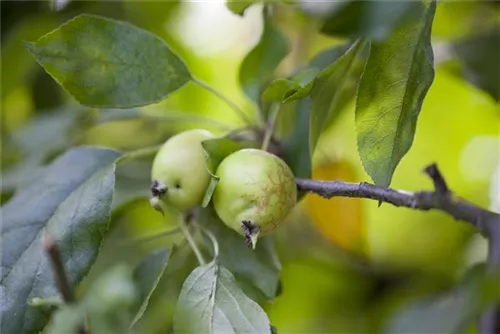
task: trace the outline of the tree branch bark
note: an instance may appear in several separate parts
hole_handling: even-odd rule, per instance
[[[411,192],[383,187],[364,182],[358,183],[352,183],[339,180],[327,181],[303,179],[297,179],[296,183],[299,190],[315,193],[325,198],[329,198],[337,196],[364,198],[376,200],[380,202],[389,203],[395,206],[427,211],[432,209],[444,212],[459,220],[467,222],[476,227],[480,233],[489,238],[494,229],[493,225],[500,223],[500,215],[490,211],[481,208],[472,203],[453,194],[449,189],[444,179],[435,164],[433,164],[423,170],[433,180],[435,191],[427,191]]]
[[[351,197],[372,199],[399,207],[405,207],[418,210],[437,210],[448,214],[456,219],[472,224],[480,233],[488,239],[489,245],[489,251],[487,263],[490,272],[500,272],[500,215],[482,208],[452,193],[435,163],[422,170],[431,178],[434,185],[434,191],[427,191],[411,192],[383,187],[364,182],[358,183],[352,183],[339,180],[328,181],[304,179],[296,179],[298,190],[315,193],[327,199],[337,196]],[[493,305],[484,312],[479,323],[479,333],[484,334],[500,333],[500,305]]]

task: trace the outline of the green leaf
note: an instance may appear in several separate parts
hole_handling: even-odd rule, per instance
[[[216,175],[216,171],[218,166],[226,157],[232,153],[237,151],[243,148],[239,143],[227,138],[217,138],[203,141],[202,144],[206,154],[206,164],[209,171],[212,177],[208,187],[207,187],[202,203],[202,207],[206,207],[208,205],[215,190],[219,179]]]
[[[210,202],[210,201],[215,190],[219,181],[219,177],[218,177],[215,175],[211,175],[210,181],[205,192],[202,202],[202,206],[203,208],[207,207]]]
[[[294,93],[301,88],[300,84],[290,80],[284,79],[277,79],[270,83],[263,93],[261,98],[265,102],[271,102],[276,101],[283,102],[286,98]]]
[[[353,38],[360,37],[368,37],[377,40],[382,40],[389,36],[392,30],[397,24],[406,14],[415,10],[418,2],[408,1],[349,1],[340,6],[336,6],[330,14],[321,29],[322,33],[335,36],[344,36]]]
[[[270,79],[275,69],[289,52],[290,48],[289,42],[284,34],[275,23],[271,16],[264,10],[263,12],[264,18],[264,29],[260,41],[247,55],[243,61],[240,69],[239,78],[244,91],[253,101],[258,101],[262,86],[267,83]]]
[[[150,297],[148,305],[142,317],[133,327],[129,332],[134,333],[166,333],[171,331],[167,330],[173,325],[173,319],[178,298],[184,282],[189,275],[198,265],[196,258],[189,245],[185,244],[179,246],[173,245],[171,249],[167,267],[164,273],[161,277],[156,289]]]
[[[418,116],[425,96],[433,81],[434,76],[433,55],[431,44],[431,31],[436,5],[434,1],[426,5],[419,3],[419,7],[412,12],[412,16],[402,23],[386,41],[378,43],[373,42],[371,46],[370,55],[359,85],[355,116],[358,151],[365,170],[377,185],[386,186],[390,184],[394,170],[402,158],[410,148],[412,144]]]
[[[247,285],[258,291],[267,300],[273,300],[277,294],[281,269],[281,265],[278,259],[271,238],[261,238],[255,250],[249,249],[246,245],[243,238],[235,232],[224,225],[224,224],[218,217],[213,208],[209,207],[202,211],[200,217],[200,223],[211,231],[219,241],[219,247],[220,251],[218,260],[222,265],[230,270],[236,277],[238,281]]]
[[[284,160],[290,167],[293,173],[296,178],[311,178],[312,174],[310,147],[308,141],[303,139],[309,137],[309,130],[310,132],[308,121],[310,118],[310,107],[311,103],[310,99],[303,99],[305,100],[298,101],[291,112],[295,113],[295,126],[292,132],[284,141]]]
[[[2,72],[0,80],[2,89],[1,99],[3,104],[5,98],[17,87],[23,84],[28,80],[33,79],[37,65],[33,58],[27,53],[19,41],[32,39],[37,37],[41,31],[46,31],[52,29],[57,26],[57,16],[49,15],[45,13],[33,14],[24,16],[23,20],[16,22],[16,26],[10,29],[6,37],[2,36],[1,66]],[[3,112],[6,113],[12,112],[4,109]]]
[[[152,34],[127,23],[96,16],[83,14],[69,21],[33,43],[25,43],[27,48],[48,73],[80,103],[91,107],[112,108],[127,108],[146,105],[159,102],[191,80],[191,76],[186,66],[164,41]]]
[[[203,141],[202,145],[207,155],[207,167],[212,174],[215,174],[219,164],[229,155],[243,148],[238,142],[225,138],[217,138]]]
[[[353,43],[351,42],[348,42],[336,45],[324,50],[316,55],[310,62],[310,67],[317,68],[322,70],[331,64],[336,61],[341,57],[352,47]]]
[[[164,249],[165,250],[160,250],[153,253],[147,257],[134,269],[133,276],[139,291],[139,296],[142,303],[129,327],[130,328],[134,326],[143,316],[149,304],[149,302],[167,268],[168,260],[170,256],[170,250]]]
[[[290,101],[303,99],[307,97],[311,94],[314,82],[319,72],[338,59],[348,50],[352,43],[346,43],[344,44],[336,45],[322,52],[313,58],[307,68],[294,76],[290,80],[286,79],[277,79],[271,82],[262,95],[263,102],[268,102],[279,101],[283,103]]]
[[[9,138],[8,145],[12,146],[12,150],[16,150],[21,157],[21,161],[9,168],[3,170],[2,175],[2,191],[13,191],[22,187],[26,186],[35,181],[44,170],[44,165],[47,159],[67,148],[71,143],[76,130],[77,130],[78,119],[82,116],[83,112],[82,108],[65,108],[67,109],[56,110],[45,113],[35,117],[17,131],[13,132]]]
[[[233,275],[215,260],[208,264],[195,269],[184,283],[178,302],[174,322],[174,331],[178,333],[254,333],[262,334],[271,332],[269,319],[261,307],[245,295],[238,286]]]
[[[36,182],[20,191],[2,208],[3,227],[1,232],[2,244],[1,283],[2,291],[1,307],[4,320],[1,324],[1,333],[37,332],[42,329],[48,319],[38,309],[29,307],[27,303],[34,297],[49,298],[59,294],[54,284],[52,271],[42,247],[43,234],[48,232],[60,248],[71,285],[76,285],[86,275],[96,258],[102,240],[108,228],[114,184],[114,162],[120,155],[112,150],[87,147],[78,147],[67,152],[53,162]]]
[[[473,268],[474,274],[468,273],[460,284],[450,290],[437,295],[429,296],[406,304],[388,320],[381,332],[388,333],[464,333],[470,325],[484,310],[490,303],[494,303],[500,301],[500,292],[499,277],[498,273],[491,275],[484,275],[484,269]]]
[[[226,6],[229,10],[235,14],[242,16],[243,16],[246,9],[252,5],[259,2],[261,2],[257,0],[226,0]]]
[[[324,69],[320,73],[315,79],[311,94],[310,120],[309,124],[310,128],[309,133],[309,151],[312,156],[317,143],[321,134],[331,120],[339,110],[342,101],[343,93],[349,82],[348,78],[354,67],[356,58],[362,51],[365,44],[362,39],[353,44],[347,52],[335,62]]]
[[[130,311],[137,299],[138,293],[132,278],[132,271],[126,266],[122,265],[118,265],[105,272],[89,289],[82,300],[76,304],[66,305],[55,313],[52,321],[48,328],[48,334],[59,334],[76,333],[78,329],[88,316],[92,334],[120,334],[125,332],[129,321],[132,315]]]
[[[500,101],[500,67],[500,36],[500,27],[496,25],[495,29],[467,39],[460,41],[453,45],[453,49],[459,58],[465,65],[465,77],[473,84],[484,90],[498,102]]]

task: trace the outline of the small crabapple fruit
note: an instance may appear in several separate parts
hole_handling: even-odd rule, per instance
[[[297,189],[292,171],[285,162],[275,155],[259,149],[244,149],[231,154],[222,161],[217,169],[216,174],[220,178],[213,195],[214,207],[219,217],[226,225],[245,237],[248,245],[255,249],[258,236],[268,234],[278,227],[296,203],[297,197]]]
[[[200,129],[195,129],[179,133],[171,137],[165,142],[156,155],[152,167],[151,176],[153,182],[151,188],[153,198],[159,199],[168,206],[176,209],[179,211],[186,211],[200,204],[210,180],[210,176],[205,163],[205,155],[201,142],[205,140],[214,138],[216,136],[209,131]],[[158,200],[155,200],[154,207],[158,207]]]

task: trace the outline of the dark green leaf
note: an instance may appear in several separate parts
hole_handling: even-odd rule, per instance
[[[463,312],[467,310],[471,292],[466,290],[453,294],[446,294],[442,296],[431,298],[416,302],[403,308],[391,321],[383,331],[385,333],[458,333],[463,331],[464,327],[471,319],[469,314],[465,315]]]
[[[311,94],[314,82],[319,73],[326,67],[337,60],[339,58],[348,50],[352,43],[344,43],[346,44],[337,45],[322,52],[312,59],[307,69],[300,72],[289,80],[285,79],[278,79],[274,81],[267,87],[262,96],[263,102],[280,101],[284,103],[290,101],[303,99],[307,97]]]
[[[500,28],[498,26],[494,29],[486,33],[456,43],[453,48],[458,57],[465,63],[465,76],[469,81],[490,94],[497,102],[500,101]]]
[[[498,274],[494,275],[484,275],[484,271],[477,271],[471,275],[466,275],[465,279],[459,285],[452,289],[441,294],[410,302],[402,307],[387,323],[381,332],[386,333],[460,333],[465,332],[470,323],[482,312],[489,303],[500,301],[500,285],[498,284],[499,278]]]
[[[227,138],[217,138],[203,141],[202,144],[206,154],[206,161],[207,167],[209,171],[212,176],[210,183],[205,192],[202,204],[202,207],[206,207],[209,203],[214,192],[218,182],[218,178],[215,174],[218,166],[228,155],[243,148],[239,143]]]
[[[184,282],[194,268],[198,267],[198,263],[189,245],[185,244],[178,247],[174,245],[171,249],[167,267],[158,284],[156,289],[150,297],[148,306],[140,320],[132,327],[131,333],[167,333],[169,328],[172,326],[176,303]]]
[[[150,110],[146,111],[141,109],[106,109],[101,111],[96,119],[96,123],[102,123],[115,121],[140,119],[156,123],[162,122],[169,125],[173,125],[173,130],[176,125],[185,125],[187,124],[194,128],[199,124],[200,127],[207,128],[211,128],[224,131],[231,129],[229,125],[220,122],[212,118],[202,116],[188,112],[170,110],[167,112],[154,112]]]
[[[1,70],[2,68],[1,81],[2,92],[1,96],[2,102],[11,92],[28,79],[32,79],[37,65],[33,58],[25,51],[20,41],[33,39],[40,35],[40,31],[46,31],[52,29],[57,26],[57,17],[40,13],[36,15],[23,15],[24,19],[16,23],[16,26],[8,33],[6,37],[2,34],[2,45]],[[16,112],[13,110],[4,110],[1,112]]]
[[[166,270],[170,253],[168,249],[160,250],[153,253],[147,257],[134,269],[133,276],[134,280],[139,291],[139,298],[142,302],[130,326],[131,327],[135,325],[142,317],[148,306],[151,297],[155,291],[162,277]]]
[[[309,152],[312,155],[321,134],[331,120],[339,110],[345,88],[348,86],[349,82],[348,78],[354,67],[357,56],[363,50],[365,43],[362,41],[357,41],[343,56],[320,72],[320,74],[315,79],[311,94],[310,122],[309,139]]]
[[[218,166],[226,157],[232,153],[242,149],[241,145],[237,142],[230,139],[224,138],[217,138],[203,141],[202,145],[207,155],[207,166],[209,170],[212,174],[215,174]]]
[[[38,332],[48,320],[38,309],[27,306],[27,302],[35,297],[48,298],[57,295],[58,291],[54,285],[51,268],[42,248],[43,234],[48,232],[60,248],[71,284],[75,285],[86,275],[95,259],[102,239],[107,231],[110,214],[114,182],[114,161],[120,156],[116,151],[89,147],[81,147],[70,150],[53,162],[36,182],[16,194],[2,209],[3,223],[1,237],[3,242],[2,247],[1,281],[2,287],[2,314],[5,320],[0,324],[3,333]]]
[[[314,57],[311,61],[309,66],[315,68],[322,70],[331,64],[336,61],[349,50],[353,43],[350,42],[345,43],[333,46],[321,52]]]
[[[290,50],[289,42],[286,37],[264,9],[264,29],[260,41],[244,59],[240,69],[239,79],[244,91],[253,101],[258,101],[262,87],[271,77],[273,72]]]
[[[12,150],[16,150],[21,157],[21,161],[9,168],[4,170],[2,174],[2,191],[13,191],[29,184],[37,179],[43,170],[46,159],[55,154],[59,153],[65,149],[71,144],[72,136],[74,136],[77,123],[83,112],[80,108],[69,108],[44,113],[34,118],[28,123],[12,134],[9,139],[9,143],[12,147]]]
[[[340,6],[335,6],[321,29],[322,33],[335,36],[343,36],[355,38],[358,37],[369,37],[373,39],[380,40],[384,39],[389,36],[392,30],[399,21],[408,13],[416,9],[417,2],[409,1],[349,1]]]
[[[282,102],[289,96],[294,93],[302,87],[299,84],[293,81],[285,79],[277,79],[270,83],[270,84],[265,90],[262,95],[262,100],[265,102],[270,102],[277,101]]]
[[[83,14],[71,20],[33,43],[25,43],[28,49],[49,74],[83,105],[106,108],[126,108],[151,104],[162,100],[191,80],[191,75],[182,60],[158,37],[127,23],[90,15]]]
[[[356,122],[358,151],[364,168],[376,184],[383,186],[389,186],[394,171],[399,162],[410,148],[412,144],[418,116],[425,96],[433,81],[434,76],[433,59],[433,53],[431,45],[431,29],[436,6],[435,2],[425,5],[420,2],[417,9],[413,11],[411,16],[396,29],[389,39],[380,43],[372,43],[369,57],[359,85],[356,109]]]
[[[200,217],[200,222],[214,234],[217,240],[220,240],[219,245],[220,251],[219,260],[222,265],[230,270],[236,277],[239,282],[243,282],[251,286],[261,293],[264,298],[268,300],[274,299],[277,293],[281,268],[275,249],[270,238],[261,238],[255,250],[250,250],[245,243],[244,238],[224,225],[220,220],[213,209],[210,207],[203,210]]]
[[[312,173],[311,160],[311,155],[309,149],[309,142],[303,138],[309,138],[309,129],[310,109],[311,102],[309,98],[299,101],[298,100],[292,111],[295,115],[295,126],[293,131],[284,141],[284,159],[291,168],[293,173],[296,178],[311,178]]]
[[[216,260],[208,264],[195,269],[184,283],[178,302],[174,323],[174,330],[178,333],[251,333],[262,334],[271,332],[269,319],[261,307],[242,292],[236,283],[234,276],[225,268],[219,265]]]
[[[95,334],[121,334],[125,332],[132,315],[131,308],[136,302],[138,295],[137,289],[134,285],[132,277],[132,271],[126,266],[119,265],[105,272],[89,289],[82,300],[78,304],[65,306],[54,314],[54,320],[49,326],[48,333],[53,334],[61,334],[76,333],[78,328],[82,325],[87,316],[91,327],[91,332]]]

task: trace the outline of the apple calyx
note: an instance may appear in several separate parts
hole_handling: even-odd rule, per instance
[[[245,241],[246,245],[250,248],[255,249],[259,234],[260,234],[260,228],[259,226],[254,224],[250,221],[246,220],[242,221],[242,226],[245,236]]]

